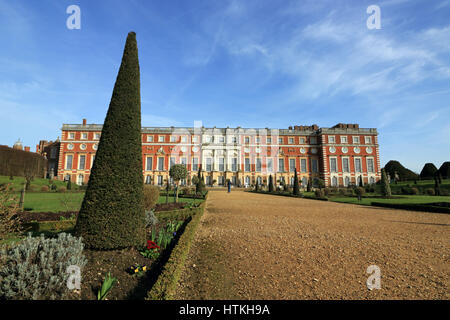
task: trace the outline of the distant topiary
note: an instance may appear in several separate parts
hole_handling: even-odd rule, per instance
[[[49,239],[45,239],[43,235],[34,238],[30,235],[18,244],[8,249],[2,249],[0,256],[0,300],[4,299],[13,300],[36,300],[49,299],[56,300],[65,299],[69,291],[67,284],[70,273],[67,272],[69,266],[75,266],[79,267],[81,272],[87,261],[82,253],[83,249],[83,244],[80,238],[73,237],[70,234],[60,233],[57,238]]]
[[[159,198],[160,191],[158,186],[150,185],[145,185],[143,191],[143,196],[144,208],[145,210],[149,210],[153,209],[157,202]]]
[[[299,183],[296,169],[295,167],[294,174],[294,180],[293,191],[293,195],[298,195],[300,194],[299,187]]]
[[[144,179],[142,171],[141,110],[140,83],[140,72],[136,36],[135,32],[129,32],[126,42],[121,64],[115,84],[110,104],[103,126],[101,136],[84,199],[82,203],[75,228],[75,234],[82,237],[87,247],[93,249],[118,249],[137,246],[142,246],[145,242],[145,216],[143,204],[143,191]]]
[[[440,173],[443,179],[450,179],[450,161],[446,161],[448,162],[444,162],[439,169],[439,173]]]
[[[154,210],[147,210],[145,211],[146,223],[146,227],[149,228],[150,228],[154,226],[158,223],[158,220],[156,216],[155,215]]]
[[[432,163],[426,163],[423,168],[420,174],[420,178],[423,180],[435,179],[433,178],[438,170],[434,164]]]
[[[381,194],[386,197],[391,197],[392,195],[392,194],[389,182],[387,178],[386,172],[384,168],[382,168],[381,171]]]
[[[412,171],[406,168],[397,161],[393,160],[391,160],[386,164],[384,168],[386,172],[386,175],[389,174],[391,178],[395,178],[395,173],[397,173],[400,180],[400,181],[413,180],[418,179],[418,175]]]
[[[273,193],[272,192],[274,191],[274,187],[273,178],[271,174],[269,177],[269,192]]]
[[[71,190],[72,189],[71,178],[69,177],[67,184],[67,190]]]
[[[187,169],[185,165],[181,164],[174,164],[170,169],[169,174],[175,182],[176,186],[175,201],[176,203],[178,200],[178,188],[180,180],[185,179],[186,179],[187,175]]]

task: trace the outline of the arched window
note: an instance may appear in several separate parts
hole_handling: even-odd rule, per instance
[[[318,187],[319,182],[317,181],[319,181],[318,178],[314,178],[313,181],[313,187]]]
[[[147,184],[151,184],[151,179],[152,181],[151,176],[148,175],[147,174],[145,183]]]
[[[82,185],[83,183],[84,178],[83,174],[79,174],[81,175],[78,175],[77,179],[77,183],[78,185]]]
[[[250,185],[250,177],[248,176],[246,177],[245,178],[245,184],[246,186]]]
[[[344,180],[344,186],[347,187],[348,187],[350,183],[350,179],[347,175]]]
[[[337,187],[338,183],[337,177],[335,176],[333,176],[332,179],[332,185],[333,187]]]
[[[306,188],[307,186],[307,179],[308,178],[304,177],[302,179],[302,187]]]

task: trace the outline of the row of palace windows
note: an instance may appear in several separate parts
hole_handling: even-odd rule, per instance
[[[338,179],[335,175],[331,179],[331,186],[333,187],[337,187],[339,186]],[[343,183],[344,187],[348,187],[350,184],[350,177],[346,176],[345,178],[344,176]],[[375,178],[373,177],[369,177],[369,184],[375,184]],[[359,182],[362,178],[363,177],[360,176],[356,177],[356,183],[354,184],[358,184]]]
[[[203,135],[203,143],[225,143],[225,136],[211,136]],[[151,135],[147,135],[146,142],[150,143],[154,142],[158,142],[160,143],[165,142],[165,135],[158,135],[155,141],[155,136]],[[188,143],[188,136],[170,136],[169,142],[174,143],[179,141],[182,143]],[[244,136],[244,144],[251,144],[251,136]],[[305,137],[300,137],[298,141],[299,144],[306,144],[307,141]],[[229,139],[229,143],[238,143],[237,137],[234,136]],[[317,137],[310,137],[310,144],[317,144]],[[288,137],[288,144],[295,144],[294,137]],[[199,137],[197,136],[192,136],[192,143],[198,143]],[[272,144],[272,137],[266,137],[266,144]],[[278,144],[284,144],[284,137],[278,137]],[[255,137],[254,142],[258,144],[261,143],[261,137]]]
[[[83,140],[88,140],[88,133],[84,132],[81,132],[80,135],[80,139]],[[74,140],[75,138],[75,132],[69,132],[67,137],[69,138],[67,139]],[[96,132],[95,134],[94,132],[93,139],[95,140],[99,140],[101,135],[101,134]]]
[[[360,144],[360,136],[352,136],[352,143],[355,144]],[[344,144],[348,143],[348,136],[340,136],[340,143]],[[365,136],[364,138],[365,144],[372,144],[372,137],[370,136]],[[336,143],[336,137],[334,136],[328,136],[328,143]]]
[[[87,169],[86,164],[87,156],[85,155],[79,155],[78,160],[78,170],[83,170]],[[73,168],[73,155],[68,155],[66,156],[65,169],[68,170],[72,170]],[[94,163],[95,155],[92,155],[91,158],[91,168],[93,163]]]
[[[350,161],[348,157],[342,157],[342,172],[347,173],[351,172],[350,171]],[[355,172],[360,173],[362,172],[362,159],[360,158],[354,158],[354,168]],[[334,158],[330,158],[330,172],[334,173],[338,172],[337,159],[336,157],[332,157]],[[375,171],[374,162],[374,158],[366,158],[367,163],[367,172],[372,173],[376,172]]]
[[[300,172],[307,172],[307,159],[300,159],[300,167],[301,168],[296,168],[296,159],[289,159],[289,171],[293,173],[296,169]],[[274,172],[274,159],[270,158],[266,158],[266,172]],[[165,157],[157,157],[157,171],[164,171],[165,169],[164,165]],[[204,170],[207,171],[213,171],[213,158],[206,158]],[[315,173],[319,172],[318,159],[311,159],[311,171]],[[153,171],[153,157],[146,157],[146,171]],[[218,172],[225,172],[225,158],[218,158]],[[255,172],[262,172],[262,158],[255,158]],[[279,158],[277,172],[285,172],[285,161],[283,158]],[[251,172],[251,165],[250,158],[244,158],[244,172]],[[231,158],[231,171],[238,171],[238,158]],[[194,157],[192,160],[192,167],[191,171],[197,171],[199,168],[198,158]],[[176,164],[175,157],[170,157],[169,164],[169,170],[172,165]],[[180,164],[187,165],[187,158],[180,158]]]

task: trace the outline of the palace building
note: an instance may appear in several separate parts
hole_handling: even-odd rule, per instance
[[[361,179],[364,185],[376,183],[381,177],[378,138],[377,130],[373,128],[359,128],[359,124],[344,124],[340,123],[330,128],[321,128],[316,125],[308,126],[294,126],[287,129],[251,128],[206,128],[200,125],[192,127],[142,127],[143,177],[146,184],[163,185],[169,178],[169,167],[174,164],[185,164],[188,171],[188,178],[181,184],[190,186],[192,176],[196,175],[200,167],[207,185],[225,185],[228,178],[236,186],[248,187],[257,183],[267,185],[269,175],[274,176],[274,181],[278,186],[283,181],[287,184],[293,184],[294,172],[296,168],[300,185],[305,188],[309,178],[315,186],[319,178],[324,180],[326,186],[346,186],[359,184]],[[60,180],[70,179],[78,184],[87,184],[101,135],[102,124],[88,124],[84,118],[82,124],[63,124],[60,144],[57,175]]]

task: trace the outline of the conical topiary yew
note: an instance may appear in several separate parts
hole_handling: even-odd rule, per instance
[[[130,32],[127,38],[121,64],[114,88],[108,111],[105,119],[101,136],[85,196],[80,210],[75,228],[76,236],[83,236],[83,242],[87,248],[108,250],[143,245],[145,241],[145,218],[143,204],[143,189],[141,127],[140,72],[136,36],[135,32]]]

